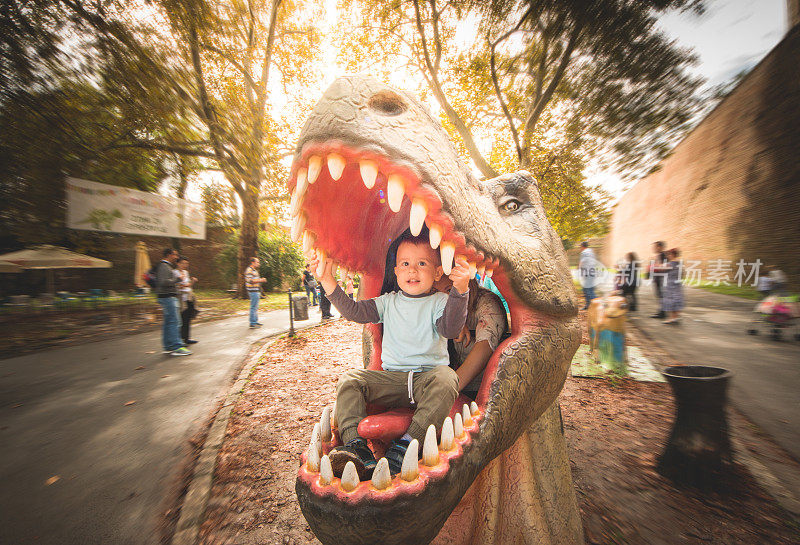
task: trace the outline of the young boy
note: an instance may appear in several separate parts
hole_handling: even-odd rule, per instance
[[[467,313],[469,270],[467,262],[459,257],[449,277],[454,283],[449,295],[435,291],[432,284],[443,275],[438,253],[431,248],[427,235],[413,237],[407,232],[400,236],[394,271],[400,291],[385,294],[373,299],[358,301],[351,300],[336,283],[331,262],[326,262],[320,282],[331,301],[346,319],[359,323],[384,323],[381,354],[382,370],[361,369],[348,371],[340,378],[337,388],[336,417],[343,445],[331,451],[330,458],[334,474],[340,475],[347,461],[354,461],[361,480],[368,480],[377,463],[365,440],[358,435],[357,426],[366,415],[366,403],[374,403],[388,407],[414,407],[415,413],[406,434],[392,443],[385,453],[392,476],[399,473],[406,450],[413,438],[423,445],[426,430],[431,423],[440,428],[458,394],[458,377],[448,365],[447,339],[457,337],[464,326]],[[311,269],[316,270],[316,260]]]

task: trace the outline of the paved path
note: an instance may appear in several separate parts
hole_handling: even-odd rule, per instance
[[[261,313],[262,329],[249,330],[246,315],[193,326],[193,336],[201,342],[193,347],[193,356],[172,358],[161,353],[160,332],[151,332],[0,360],[0,544],[158,544],[155,528],[166,490],[176,477],[175,472],[188,451],[188,439],[206,422],[217,401],[224,396],[252,343],[288,329],[288,310]],[[309,321],[297,322],[301,327],[320,322],[318,307],[312,308]],[[48,486],[47,481],[57,475],[59,479]]]
[[[730,369],[734,373],[729,394],[732,401],[751,420],[769,434],[796,459],[800,461],[800,342],[794,340],[792,334],[785,334],[782,342],[773,341],[763,332],[757,336],[746,335],[748,325],[756,302],[699,289],[686,288],[686,307],[681,326],[663,325],[660,320],[648,317],[656,311],[656,302],[651,286],[644,286],[639,289],[640,310],[632,314],[631,321],[649,336],[655,340],[680,363],[718,366]]]

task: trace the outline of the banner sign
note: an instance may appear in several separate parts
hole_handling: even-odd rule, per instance
[[[205,239],[205,215],[203,205],[176,198],[68,177],[66,183],[67,211],[67,227],[74,229],[183,238]]]

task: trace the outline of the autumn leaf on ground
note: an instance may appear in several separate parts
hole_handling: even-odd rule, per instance
[[[134,369],[136,370],[143,370],[147,368],[144,366],[139,366]]]
[[[125,406],[129,406],[135,404],[136,402],[136,400],[133,400],[129,401],[124,404]]]
[[[55,475],[46,480],[45,483],[46,486],[49,486],[60,480],[60,476],[56,475]]]

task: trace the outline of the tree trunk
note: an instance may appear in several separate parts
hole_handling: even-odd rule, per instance
[[[242,201],[242,206],[243,212],[239,239],[237,284],[238,296],[242,298],[246,297],[246,291],[244,283],[244,275],[245,271],[249,265],[250,257],[257,257],[257,242],[259,218],[258,193],[258,187],[247,183],[244,192],[239,194]]]

